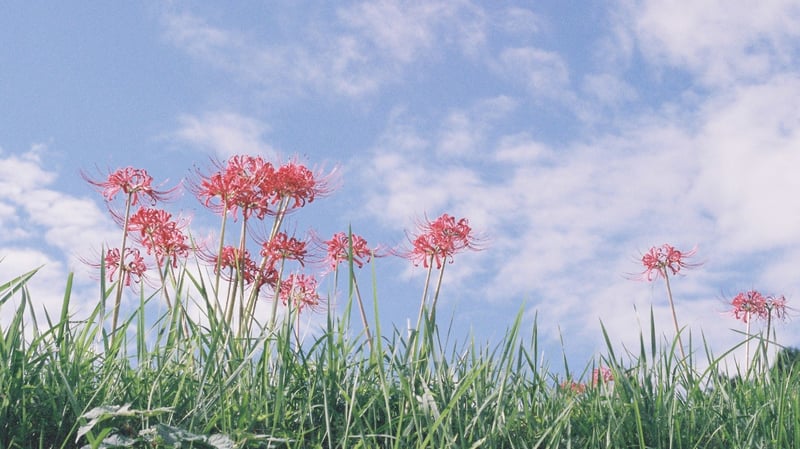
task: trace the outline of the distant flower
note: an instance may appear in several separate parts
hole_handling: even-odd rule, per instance
[[[119,248],[108,249],[104,259],[105,266],[109,277],[109,281],[113,282],[115,275],[121,268],[122,272],[120,278],[125,286],[130,286],[132,281],[138,283],[147,269],[145,262],[138,249],[125,248],[125,259],[121,265],[120,260],[120,252]]]
[[[466,218],[458,220],[448,214],[444,214],[432,222],[426,222],[419,225],[417,235],[409,239],[412,245],[412,249],[399,255],[410,260],[416,265],[422,264],[425,269],[429,267],[431,259],[435,262],[437,269],[441,268],[444,261],[453,262],[453,255],[465,249],[478,250],[478,245]]]
[[[607,384],[613,381],[614,377],[612,372],[608,367],[600,367],[594,369],[592,375],[592,386],[595,387],[602,383],[603,384]]]
[[[333,271],[341,262],[349,261],[351,245],[352,247],[352,258],[353,262],[358,268],[362,268],[364,264],[369,262],[374,253],[367,245],[366,240],[362,237],[352,233],[352,245],[347,233],[342,232],[338,232],[329,240],[322,243],[326,246],[327,254],[325,262]]]
[[[648,252],[642,256],[642,263],[645,267],[645,271],[641,273],[640,278],[650,281],[658,277],[666,277],[668,269],[674,275],[678,274],[682,268],[690,269],[699,265],[697,264],[690,264],[686,260],[696,254],[696,248],[686,252],[682,252],[667,243],[659,247],[654,246]]]
[[[560,388],[565,391],[567,391],[573,394],[581,394],[585,393],[586,389],[586,385],[578,382],[567,380],[560,383]]]
[[[290,304],[299,312],[307,307],[314,308],[320,304],[320,296],[317,292],[317,281],[312,275],[294,274],[290,274],[288,278],[280,282],[279,289],[279,297],[284,305]]]
[[[112,201],[119,192],[121,192],[131,197],[131,205],[135,205],[139,203],[140,196],[149,197],[152,204],[167,199],[178,187],[164,191],[155,190],[152,186],[152,177],[143,169],[137,169],[130,167],[126,167],[117,170],[109,174],[106,180],[102,181],[91,180],[87,175],[82,173],[83,178],[89,183],[98,188],[107,202]]]
[[[785,319],[786,315],[786,300],[784,296],[765,296],[755,290],[751,290],[746,292],[742,292],[735,296],[731,303],[733,307],[732,312],[735,318],[740,320],[746,323],[753,318],[765,320],[772,318]]]

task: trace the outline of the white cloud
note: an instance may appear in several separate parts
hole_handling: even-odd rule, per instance
[[[381,53],[389,56],[387,60],[407,65],[447,41],[464,42],[463,48],[468,51],[480,46],[485,38],[483,30],[482,13],[465,1],[447,1],[401,2],[393,0],[382,0],[377,2],[363,2],[351,7],[340,9],[339,16],[348,26],[357,31],[363,39],[370,41]]]
[[[28,284],[40,324],[44,325],[42,309],[46,309],[54,319],[60,311],[68,273],[76,271],[75,292],[82,292],[91,280],[88,276],[91,270],[80,260],[84,258],[91,259],[90,252],[99,249],[104,239],[117,238],[110,219],[93,201],[68,195],[53,188],[57,175],[43,167],[47,148],[41,145],[35,145],[25,153],[8,155],[0,159],[0,225],[5,236],[0,240],[0,279],[4,282],[41,266],[39,271]],[[79,299],[95,296],[83,296],[76,294],[71,308],[73,312],[95,305]],[[10,319],[10,314],[4,313],[2,317]]]
[[[703,151],[697,155],[703,165],[694,187],[704,207],[717,218],[718,231],[727,237],[725,244],[729,251],[756,251],[780,248],[799,244],[797,230],[800,226],[800,205],[794,194],[800,190],[800,179],[795,172],[800,165],[800,116],[796,110],[800,100],[800,79],[796,76],[778,76],[761,84],[738,88],[707,103],[703,110],[704,125],[697,139],[697,146]]]
[[[697,2],[690,0],[673,1],[657,0],[634,2],[630,10],[639,47],[646,57],[652,62],[686,69],[697,75],[699,81],[709,85],[724,85],[741,80],[755,80],[759,77],[786,69],[789,64],[797,61],[798,41],[800,34],[800,7],[794,0],[768,0],[754,5],[749,2],[734,2],[719,0]]]
[[[256,119],[232,112],[211,112],[200,116],[192,115],[184,115],[179,118],[180,128],[173,133],[174,137],[212,154],[224,160],[231,156],[238,154],[259,154],[269,156],[275,156],[275,150],[263,142],[264,134],[269,130],[268,126]]]
[[[336,20],[322,23],[313,19],[303,22],[306,29],[301,40],[286,42],[265,39],[255,32],[248,32],[217,27],[190,13],[166,14],[163,21],[166,39],[192,56],[212,66],[232,74],[241,82],[259,87],[263,95],[282,97],[303,95],[309,92],[357,97],[373,94],[385,84],[396,82],[406,74],[405,68],[424,58],[441,56],[443,43],[457,47],[466,55],[474,55],[484,46],[485,26],[482,10],[466,2],[402,2],[385,0],[378,2],[362,2],[338,8]]]
[[[558,53],[547,51],[533,47],[505,48],[500,54],[497,61],[493,65],[494,72],[514,82],[521,84],[531,95],[541,98],[559,98],[570,97],[568,90],[569,84],[569,71],[566,63]]]
[[[485,149],[485,158],[476,160],[469,152],[444,151],[441,158],[428,150],[433,139],[397,117],[376,150],[369,178],[383,180],[368,192],[368,204],[374,215],[396,226],[408,226],[406,218],[427,210],[450,210],[469,218],[492,239],[490,250],[458,260],[451,271],[480,275],[458,277],[461,291],[501,304],[529,297],[545,323],[557,323],[568,338],[598,338],[600,320],[606,323],[613,341],[638,342],[638,329],[632,326],[634,304],[640,313],[653,304],[656,309],[658,331],[672,335],[672,324],[661,287],[626,279],[641,270],[637,257],[651,246],[670,243],[687,250],[697,244],[702,266],[673,283],[680,324],[689,326],[697,339],[702,329],[716,352],[738,340],[729,331],[737,322],[718,317],[726,311],[723,296],[754,285],[783,289],[775,293],[796,295],[800,286],[790,268],[800,263],[799,209],[793,196],[800,188],[792,170],[800,164],[797,154],[800,120],[795,110],[800,98],[800,82],[794,77],[778,77],[756,86],[742,87],[727,94],[710,97],[697,111],[687,112],[673,106],[619,125],[620,132],[594,135],[560,147],[538,141],[523,133],[502,135],[493,121],[485,121],[480,133],[459,133],[459,149],[478,143]],[[470,112],[452,111],[441,119],[443,129],[469,129]],[[755,251],[768,251],[783,247],[780,258],[766,258],[755,271],[743,272]],[[556,339],[560,328],[540,326],[540,331]],[[787,330],[782,339],[797,340],[797,334]],[[411,148],[391,144],[400,141],[416,142]]]

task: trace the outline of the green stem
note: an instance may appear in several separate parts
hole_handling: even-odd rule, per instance
[[[121,299],[124,283],[124,279],[127,269],[125,265],[125,249],[127,241],[127,228],[129,220],[133,192],[129,192],[126,201],[126,208],[123,226],[123,235],[120,250],[120,257],[118,271],[119,274],[116,292],[111,331],[113,336],[112,339],[112,347],[115,338],[120,306],[121,306]]]
[[[662,273],[665,280],[668,297],[677,338],[682,358],[685,362],[686,357],[680,333],[680,330],[677,319],[674,303],[668,275],[666,268],[662,268]]]

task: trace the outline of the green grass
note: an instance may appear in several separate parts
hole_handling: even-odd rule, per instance
[[[364,337],[352,334],[348,309],[343,315],[329,314],[327,328],[312,340],[298,347],[290,321],[274,332],[263,331],[244,339],[224,321],[215,319],[205,280],[191,277],[185,269],[175,285],[173,309],[153,320],[147,306],[158,298],[141,295],[139,307],[123,319],[131,331],[111,339],[104,327],[110,312],[104,308],[113,290],[101,282],[99,304],[89,317],[70,317],[71,277],[66,282],[61,315],[36,317],[26,285],[35,270],[0,286],[0,310],[13,319],[0,332],[0,447],[9,449],[93,447],[306,448],[713,448],[800,447],[800,375],[790,367],[764,372],[754,368],[734,379],[719,374],[721,356],[694,353],[684,362],[676,356],[675,345],[662,345],[655,331],[642,338],[638,353],[617,354],[609,340],[606,352],[571,380],[587,384],[583,392],[572,391],[548,366],[538,364],[537,330],[522,335],[521,314],[510,324],[504,339],[496,347],[476,342],[442,343],[448,333],[424,319],[420,334],[374,329],[372,350]],[[203,322],[192,320],[180,307],[191,300],[209,304]],[[611,368],[614,382],[591,386],[591,370],[601,365]],[[698,357],[707,357],[708,370],[696,371]]]

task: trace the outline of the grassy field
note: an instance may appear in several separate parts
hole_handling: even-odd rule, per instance
[[[81,305],[97,302],[89,316],[70,315],[73,277],[66,278],[61,311],[38,312],[27,286],[36,269],[0,285],[0,424],[0,449],[89,448],[505,448],[800,448],[800,378],[789,357],[766,360],[775,345],[771,320],[785,317],[785,299],[746,292],[734,298],[735,316],[749,324],[741,342],[749,362],[739,372],[722,372],[725,355],[688,349],[707,346],[681,334],[674,307],[671,311],[677,337],[671,341],[657,335],[651,313],[650,330],[634,351],[617,352],[605,333],[606,353],[576,369],[558,360],[555,369],[539,358],[536,324],[523,326],[521,310],[498,345],[450,339],[454,329],[437,323],[436,306],[445,270],[458,252],[484,249],[466,220],[445,214],[432,221],[425,219],[409,237],[410,248],[389,251],[427,270],[416,326],[382,330],[374,269],[371,293],[362,296],[356,273],[380,254],[352,231],[336,233],[329,241],[298,239],[282,231],[284,217],[330,191],[325,178],[292,161],[276,168],[260,158],[240,156],[189,183],[200,202],[221,217],[218,247],[201,247],[191,239],[186,222],[161,209],[141,205],[165,201],[173,190],[156,191],[146,171],[130,168],[117,170],[101,181],[86,179],[100,191],[121,231],[121,246],[105,249],[100,258],[97,300],[80,298]],[[694,266],[686,259],[694,254],[663,245],[642,256],[645,280],[664,279],[671,307],[670,276]],[[304,271],[313,265],[312,244],[324,255],[315,260],[333,274],[333,292],[321,296],[314,276]],[[309,311],[323,315],[323,328],[300,339],[300,317]],[[764,318],[767,331],[750,335],[749,322]],[[344,296],[344,310],[334,310],[328,297]],[[123,307],[122,298],[138,299],[138,307]],[[264,303],[272,312],[265,315],[254,313]],[[238,216],[239,233],[230,238],[231,229]],[[252,225],[270,217],[273,224]]]
[[[151,324],[145,309],[150,298],[142,297],[140,308],[122,321],[132,331],[115,340],[103,329],[103,300],[89,319],[74,322],[68,315],[36,317],[29,313],[35,303],[24,288],[33,271],[1,286],[1,311],[14,317],[0,339],[0,448],[138,447],[259,448],[440,448],[570,448],[602,447],[617,448],[787,448],[800,446],[800,377],[791,368],[763,370],[757,364],[734,380],[718,375],[715,359],[703,373],[693,369],[696,355],[681,361],[674,346],[661,347],[655,334],[642,337],[639,354],[615,354],[610,345],[606,355],[565,378],[536,363],[537,334],[520,335],[520,320],[511,324],[502,344],[493,348],[470,342],[457,347],[442,342],[438,326],[425,320],[419,333],[374,330],[372,350],[363,336],[350,336],[349,313],[338,319],[331,315],[327,329],[312,342],[298,347],[289,320],[252,338],[238,338],[236,330],[223,321],[194,322],[179,312],[182,299],[176,294],[171,311]],[[186,277],[185,281],[202,291],[202,281]],[[67,282],[63,310],[67,310],[71,288]]]

